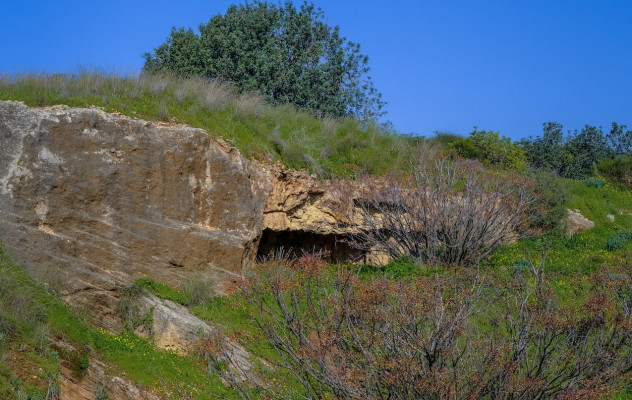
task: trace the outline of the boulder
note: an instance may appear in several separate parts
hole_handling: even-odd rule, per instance
[[[592,228],[595,226],[595,223],[582,215],[579,210],[575,209],[576,210],[567,209],[567,232],[568,236],[572,236],[577,233],[579,233]]]

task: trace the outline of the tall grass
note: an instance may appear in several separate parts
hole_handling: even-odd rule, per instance
[[[244,155],[272,162],[279,160],[288,167],[299,169],[306,168],[322,177],[347,176],[392,172],[406,164],[424,142],[397,133],[378,124],[364,124],[355,120],[320,119],[291,105],[270,106],[262,96],[255,93],[238,93],[231,83],[197,78],[184,79],[166,75],[153,75],[121,76],[116,74],[90,71],[82,71],[76,74],[26,74],[0,76],[0,100],[13,100],[22,101],[31,106],[44,106],[62,104],[77,107],[99,106],[109,111],[133,117],[182,123],[204,129],[236,146]]]

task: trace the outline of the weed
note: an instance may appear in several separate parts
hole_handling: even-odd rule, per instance
[[[136,300],[142,295],[142,288],[133,285],[121,288],[122,294],[119,301],[118,308],[119,315],[124,322],[126,329],[132,331],[141,324],[142,318],[140,315],[140,307],[136,304]]]
[[[606,248],[610,251],[617,250],[623,247],[630,238],[632,238],[632,233],[625,231],[621,231],[623,232],[618,232],[614,234],[609,237],[606,243]]]
[[[190,275],[183,280],[181,287],[182,293],[186,296],[188,305],[194,306],[203,304],[207,299],[213,296],[214,292],[214,285],[215,283],[213,277],[207,273],[199,272]]]
[[[605,182],[602,179],[598,178],[592,177],[584,180],[584,181],[588,187],[601,188],[605,186]]]
[[[95,392],[95,400],[109,400],[107,389],[105,385],[101,382],[97,382]]]

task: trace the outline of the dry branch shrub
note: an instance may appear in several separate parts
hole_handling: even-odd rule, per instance
[[[631,288],[602,274],[595,276],[587,298],[570,305],[559,302],[544,268],[544,257],[528,271],[509,278],[484,277],[475,269],[459,268],[403,281],[383,278],[363,281],[354,272],[344,268],[324,268],[318,257],[306,257],[299,261],[270,261],[251,277],[243,292],[256,314],[255,320],[274,355],[259,353],[272,366],[290,376],[283,384],[272,382],[256,385],[259,392],[271,398],[343,399],[589,399],[609,394],[629,384],[632,365],[630,317],[614,292]],[[209,368],[240,390],[243,398],[256,398],[221,365],[210,363]]]
[[[440,263],[452,265],[473,265],[490,254],[502,243],[518,237],[526,231],[529,207],[534,200],[532,182],[523,177],[487,170],[478,162],[447,157],[439,157],[411,167],[411,172],[402,179],[385,176],[381,182],[374,177],[362,178],[353,182],[341,181],[335,184],[334,197],[330,207],[341,217],[341,223],[348,232],[349,244],[361,250],[386,254],[392,259],[407,257],[422,263]]]

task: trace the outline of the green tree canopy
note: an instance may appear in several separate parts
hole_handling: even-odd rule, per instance
[[[565,178],[580,179],[586,178],[595,172],[595,167],[600,161],[613,159],[618,156],[625,158],[632,150],[632,131],[627,129],[627,125],[620,125],[613,122],[611,132],[605,133],[601,127],[587,125],[580,131],[564,135],[562,125],[554,122],[543,123],[543,132],[541,136],[534,138],[530,137],[521,140],[520,144],[528,160],[530,166],[535,169],[545,169]],[[604,162],[603,166],[610,165]]]
[[[258,1],[229,6],[225,13],[214,16],[205,24],[200,25],[198,35],[191,29],[173,27],[168,39],[151,53],[145,53],[145,70],[151,72],[166,72],[185,76],[198,75],[213,79],[224,79],[234,82],[241,91],[259,91],[275,103],[291,103],[312,110],[317,116],[352,117],[363,120],[374,119],[383,114],[382,109],[385,103],[381,99],[381,94],[375,89],[369,76],[368,57],[360,53],[360,45],[340,36],[339,26],[331,27],[326,24],[323,11],[312,4],[305,2],[298,9],[289,1],[279,5]]]

